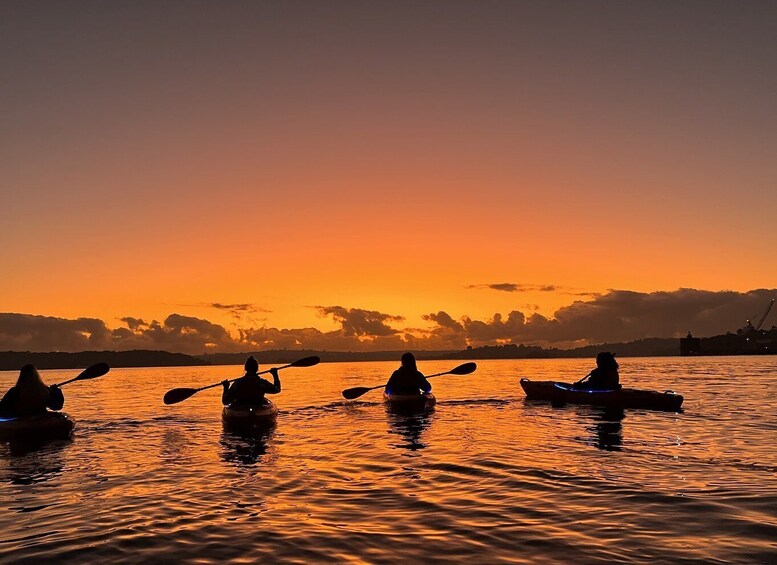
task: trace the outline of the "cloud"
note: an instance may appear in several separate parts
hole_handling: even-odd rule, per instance
[[[244,323],[257,323],[266,319],[260,316],[256,316],[256,314],[266,314],[272,311],[258,304],[252,303],[227,303],[213,301],[215,302],[184,303],[180,303],[173,305],[176,307],[203,309],[213,309],[230,315],[235,321]]]
[[[322,316],[331,315],[335,321],[341,324],[344,335],[349,336],[387,336],[399,333],[396,329],[390,327],[386,322],[402,322],[405,318],[401,316],[396,316],[373,311],[356,308],[349,309],[339,306],[315,306]]]
[[[516,292],[520,290],[520,285],[513,283],[491,283],[493,284],[483,285],[493,290],[501,291],[506,292]]]
[[[226,304],[217,302],[206,304],[211,308],[227,311],[233,314],[248,313],[271,312],[268,310],[255,304],[249,303]]]
[[[190,353],[201,353],[209,350],[232,351],[242,348],[223,327],[206,320],[172,313],[161,323],[155,320],[147,322],[139,318],[125,317],[120,319],[127,326],[110,330],[102,320],[90,318],[66,319],[62,318],[12,313],[0,313],[0,349],[23,351],[64,351],[69,352],[108,349],[114,350],[151,349]]]
[[[426,349],[463,349],[467,347],[468,343],[467,332],[462,322],[455,320],[447,313],[443,311],[424,315],[423,319],[433,324],[432,329],[422,330],[422,336],[421,341]]]
[[[414,337],[399,333],[389,336],[366,336],[362,338],[347,334],[341,329],[323,332],[315,328],[283,329],[263,327],[240,330],[240,342],[244,345],[242,350],[261,349],[296,349],[301,348],[334,351],[395,350],[416,347]]]
[[[732,291],[711,291],[683,288],[669,292],[665,291],[646,293],[623,290],[614,290],[588,301],[578,301],[557,311],[553,317],[559,323],[560,336],[582,335],[591,342],[611,341],[617,337],[618,341],[652,336],[663,337],[679,337],[689,330],[699,335],[716,335],[736,330],[745,325],[746,320],[763,312],[771,299],[777,294],[777,289],[759,289],[744,293]]]
[[[316,308],[323,316],[330,316],[341,326],[333,331],[323,332],[315,328],[282,329],[269,327],[239,328],[235,336],[222,326],[204,319],[172,313],[162,322],[127,316],[119,319],[125,326],[110,330],[102,320],[88,318],[70,319],[22,314],[0,313],[0,349],[23,351],[77,351],[101,349],[123,350],[146,349],[198,354],[211,351],[232,352],[274,348],[308,348],[332,350],[398,349],[416,347],[415,336],[393,328],[387,324],[405,321],[403,317],[370,310],[337,306],[320,306]]]
[[[51,350],[72,351],[79,351],[89,349],[104,349],[110,345],[110,331],[102,320],[91,318],[63,319],[55,317],[14,313],[0,313],[0,348],[6,350],[27,351],[47,351]]]
[[[209,350],[217,350],[221,351],[234,350],[235,343],[228,331],[222,326],[203,319],[177,314],[171,314],[161,324],[156,321],[130,329],[133,333],[132,337],[139,347],[144,347],[190,353],[199,353]],[[131,337],[126,335],[120,337],[126,340]]]
[[[475,284],[466,286],[466,288],[473,289],[490,289],[505,292],[553,292],[560,288],[555,285],[522,284],[505,282],[506,283]]]
[[[457,323],[445,311],[425,318],[439,326],[429,331],[432,336],[444,331],[451,341],[465,339],[470,345],[487,345],[507,342],[546,345],[562,345],[627,341],[651,337],[680,337],[690,330],[701,336],[717,335],[736,330],[744,325],[747,319],[761,315],[770,301],[777,293],[777,289],[761,289],[743,293],[731,291],[708,291],[692,289],[680,289],[675,291],[646,293],[622,290],[613,290],[587,301],[579,300],[558,310],[551,319],[536,312],[527,317],[521,311],[511,311],[506,318],[497,313],[489,321],[474,320],[465,316]]]
[[[506,343],[565,346],[636,340],[648,337],[680,337],[690,329],[699,336],[719,335],[743,327],[747,319],[758,320],[773,297],[777,295],[777,289],[761,289],[745,292],[680,289],[675,291],[646,293],[623,290],[612,290],[588,300],[578,300],[560,309],[550,318],[535,311],[528,314],[516,309],[505,315],[496,312],[490,319],[478,320],[465,315],[457,318],[442,310],[424,315],[425,328],[395,327],[405,321],[404,317],[371,310],[338,306],[316,306],[321,316],[330,316],[339,327],[330,331],[322,331],[314,327],[296,328],[256,327],[240,328],[233,334],[220,325],[201,318],[172,314],[160,322],[131,317],[120,318],[124,326],[111,329],[101,320],[93,318],[69,319],[18,313],[0,313],[0,350],[33,351],[59,351],[151,349],[197,354],[209,351],[236,352],[260,349],[309,349],[350,351],[420,349],[463,349],[468,345],[479,346]],[[773,312],[765,325],[769,328],[777,322],[777,312]]]
[[[272,311],[257,304],[251,303],[233,303],[211,302],[204,303],[188,304],[181,304],[178,306],[188,307],[205,308],[218,310],[226,313],[230,315],[236,320],[254,322],[258,320],[252,315],[257,314],[264,314]]]
[[[341,327],[325,333],[315,328],[285,329],[263,327],[240,330],[240,341],[255,348],[306,348],[324,350],[342,350],[346,351],[365,350],[391,350],[417,347],[416,338],[413,334],[393,328],[387,323],[404,321],[404,317],[358,308],[347,308],[340,306],[315,306],[321,316],[331,316]]]
[[[134,331],[143,326],[148,325],[142,319],[130,317],[124,317],[119,320],[123,322],[128,326],[130,330]]]

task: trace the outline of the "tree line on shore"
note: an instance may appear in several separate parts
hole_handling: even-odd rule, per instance
[[[396,361],[404,351],[345,352],[283,349],[281,350],[253,351],[234,353],[207,353],[196,355],[147,350],[115,351],[51,352],[28,352],[10,351],[0,352],[0,370],[17,370],[26,363],[31,363],[40,369],[69,369],[86,367],[98,362],[106,362],[112,367],[152,367],[214,365],[241,365],[247,356],[254,355],[265,365],[288,363],[301,356],[312,355],[320,356],[322,362]],[[626,343],[600,344],[571,349],[548,348],[511,344],[468,348],[464,350],[432,351],[414,351],[417,360],[482,359],[525,359],[590,357],[602,350],[615,351],[620,357],[679,355],[678,340],[671,338],[653,338]]]

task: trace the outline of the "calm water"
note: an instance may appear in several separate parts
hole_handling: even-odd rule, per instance
[[[281,372],[285,391],[276,397],[281,413],[276,427],[256,439],[225,434],[220,419],[220,389],[207,390],[176,406],[164,406],[160,398],[170,387],[203,385],[242,374],[239,367],[116,369],[100,380],[67,385],[65,409],[78,421],[74,440],[51,443],[25,453],[0,443],[0,560],[96,562],[107,559],[129,562],[194,561],[369,562],[467,560],[478,563],[517,562],[777,562],[777,356],[755,358],[663,359],[622,359],[622,381],[637,387],[677,390],[686,396],[683,414],[633,410],[614,414],[587,407],[556,408],[523,400],[519,377],[571,380],[588,372],[591,360],[481,361],[476,375],[440,377],[432,380],[439,402],[434,412],[413,416],[392,413],[381,404],[378,390],[350,403],[341,399],[342,388],[382,383],[396,363],[327,364]],[[450,369],[456,362],[424,362],[420,367],[426,374]],[[57,383],[78,371],[46,371],[43,379]],[[13,383],[16,373],[0,373],[2,391]]]

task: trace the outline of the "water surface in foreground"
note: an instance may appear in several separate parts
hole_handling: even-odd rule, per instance
[[[6,560],[94,562],[105,559],[129,562],[246,560],[364,562],[468,560],[479,563],[512,562],[777,562],[777,398],[777,357],[621,359],[622,381],[636,387],[677,390],[686,396],[683,414],[631,410],[615,413],[588,407],[557,408],[524,400],[518,378],[574,380],[591,369],[589,360],[481,361],[475,375],[432,380],[439,402],[434,412],[414,415],[396,414],[381,404],[379,390],[350,403],[340,397],[342,388],[382,383],[396,363],[329,364],[282,371],[283,393],[275,397],[281,413],[276,427],[252,439],[225,432],[220,421],[220,388],[205,391],[176,406],[162,405],[163,392],[176,386],[199,386],[242,374],[239,367],[116,369],[100,380],[67,385],[65,410],[78,419],[75,438],[25,450],[0,443],[0,558]],[[425,362],[420,367],[426,374],[447,370],[458,362]],[[46,371],[46,382],[63,381],[77,371]],[[15,381],[15,373],[0,373],[3,392]]]

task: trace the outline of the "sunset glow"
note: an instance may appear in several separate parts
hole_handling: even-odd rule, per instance
[[[134,564],[317,563],[777,563],[777,418],[777,0],[0,0],[0,508],[0,562]]]
[[[82,12],[55,5],[43,13],[19,3],[3,7],[0,59],[6,80],[1,94],[5,141],[0,147],[0,220],[2,224],[0,311],[67,318],[99,318],[113,329],[126,317],[161,321],[172,313],[206,319],[231,331],[255,327],[332,329],[339,326],[315,307],[359,308],[404,318],[395,328],[431,328],[426,316],[436,312],[482,320],[516,311],[553,318],[558,309],[616,288],[647,293],[685,288],[744,291],[775,286],[776,211],[774,60],[763,47],[774,44],[770,20],[726,4],[700,15],[682,7],[653,10],[639,3],[594,10],[582,5],[557,10],[544,4],[498,3],[484,11],[469,3],[408,4],[405,10],[297,3],[230,6],[205,4],[192,11],[152,5],[94,5]],[[506,292],[487,287],[507,282],[530,290]],[[748,18],[746,27],[724,24],[734,15]],[[207,305],[247,305],[241,312]]]

